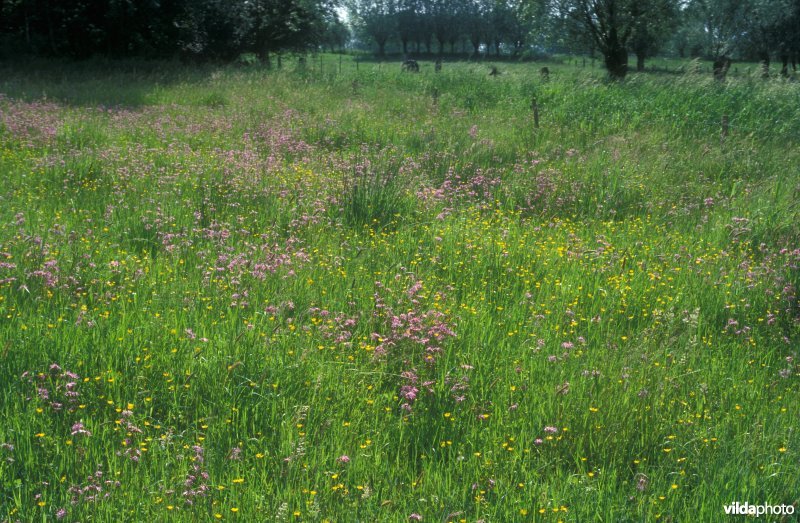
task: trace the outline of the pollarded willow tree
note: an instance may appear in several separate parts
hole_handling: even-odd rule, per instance
[[[527,23],[526,14],[519,3],[506,0],[494,0],[489,4],[488,11],[489,23],[490,28],[488,41],[494,44],[495,54],[499,57],[502,49],[507,49],[512,56],[518,56],[523,50],[532,27]]]
[[[457,42],[466,43],[471,49],[471,56],[476,58],[493,52],[497,56],[519,56],[524,52],[532,32],[532,14],[543,11],[528,9],[531,4],[544,5],[547,0],[343,0],[352,22],[363,42],[376,44],[378,55],[384,55],[387,48],[398,46],[404,54],[414,52],[426,52],[430,55],[435,49],[441,56],[448,45],[451,53],[455,54]]]
[[[639,63],[642,67],[644,58],[653,52],[661,36],[670,22],[669,18],[678,11],[678,0],[563,0],[555,2],[562,18],[572,19],[575,23],[590,39],[603,56],[606,68],[611,79],[622,79],[628,74],[628,51],[635,50],[639,56]]]
[[[749,2],[738,0],[691,0],[686,10],[690,18],[697,21],[694,25],[703,53],[714,61],[714,75],[719,79],[723,79],[727,71],[727,67],[730,62],[729,57],[736,48],[737,42],[744,33],[749,9]]]
[[[458,11],[458,5],[456,0],[432,0],[431,13],[431,29],[438,45],[438,54],[443,55],[445,50],[445,45],[449,43],[451,47],[450,52],[454,52],[455,43],[461,35],[461,22]]]
[[[800,0],[748,0],[740,3],[745,4],[746,11],[741,36],[737,40],[737,47],[741,55],[750,58],[756,59],[761,63],[763,77],[769,76],[771,56],[777,53],[784,65],[782,73],[787,74],[788,61],[792,58],[796,59],[800,34]]]
[[[639,9],[646,12],[646,15],[636,17],[633,24],[630,46],[637,59],[637,71],[643,71],[645,66],[645,59],[654,56],[661,46],[668,38],[678,24],[679,6],[674,0],[641,0],[638,4]]]
[[[776,23],[776,39],[777,51],[782,64],[781,74],[785,76],[789,74],[789,64],[791,63],[792,72],[797,72],[797,64],[800,59],[800,2],[795,1],[793,5],[785,12],[785,16]]]
[[[378,47],[378,56],[384,56],[387,42],[394,36],[397,26],[396,16],[398,11],[397,1],[393,0],[346,0],[345,4],[348,10],[352,22],[359,33],[375,41]]]
[[[319,44],[322,40],[326,27],[327,2],[316,0],[246,0],[243,4],[244,21],[241,25],[241,29],[244,33],[243,37],[255,53],[259,55],[266,64],[270,65],[270,54],[284,50],[302,50]]]
[[[720,79],[724,78],[724,68],[721,64],[729,63],[729,58],[733,56],[761,62],[764,76],[768,76],[771,56],[777,54],[783,64],[782,73],[788,74],[788,63],[796,61],[800,50],[800,0],[689,0],[683,12],[687,37],[695,41],[700,53],[715,61],[715,75]]]
[[[637,21],[637,17],[642,16],[637,0],[576,0],[574,4],[573,15],[578,18],[593,39],[604,58],[605,65],[609,75],[613,79],[623,79],[628,73],[628,51],[627,47]]]

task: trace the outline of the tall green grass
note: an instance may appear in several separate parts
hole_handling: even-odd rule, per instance
[[[0,520],[154,520],[405,521],[417,513],[427,521],[723,521],[725,504],[798,504],[798,314],[798,84],[777,77],[763,82],[741,68],[722,84],[703,72],[676,74],[680,61],[658,63],[659,70],[607,84],[600,69],[552,62],[550,81],[542,82],[535,64],[499,63],[500,77],[488,77],[488,63],[446,63],[440,75],[424,60],[419,74],[401,73],[399,63],[356,62],[325,55],[300,70],[287,58],[282,70],[144,63],[34,64],[0,69],[0,416]],[[537,129],[530,107],[534,97],[541,113]],[[729,120],[728,136],[720,134],[723,115]]]

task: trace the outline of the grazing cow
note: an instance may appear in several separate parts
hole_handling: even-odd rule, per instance
[[[500,73],[496,66],[491,66],[489,74],[491,76],[498,76]]]
[[[405,72],[419,72],[419,65],[416,60],[407,59],[402,63],[401,70]]]

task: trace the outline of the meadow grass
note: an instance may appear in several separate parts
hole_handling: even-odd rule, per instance
[[[289,59],[282,70],[147,63],[34,64],[0,68],[0,479],[0,518],[4,521],[198,521],[479,521],[722,521],[727,503],[800,504],[798,357],[800,265],[799,84],[738,71],[722,84],[705,73],[646,73],[609,85],[598,68],[552,63],[546,83],[535,64],[499,64],[500,77],[488,77],[488,63],[446,63],[440,75],[424,60],[419,74],[401,73],[399,63],[355,62],[328,54],[300,69]],[[535,129],[530,104],[536,99],[541,125]],[[698,68],[676,60],[659,68]]]

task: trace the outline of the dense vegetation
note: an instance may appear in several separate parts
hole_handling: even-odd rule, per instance
[[[150,0],[142,2],[127,0],[0,0],[0,58],[38,55],[83,58],[99,55],[110,57],[163,57],[210,61],[261,61],[269,67],[275,54],[280,62],[283,53],[352,48],[375,51],[380,57],[392,51],[419,56],[462,54],[477,59],[490,55],[518,59],[543,58],[556,51],[603,56],[609,75],[621,79],[628,73],[628,53],[636,54],[637,70],[643,71],[646,60],[659,54],[683,57],[703,57],[720,62],[720,72],[730,58],[761,61],[767,76],[771,59],[780,59],[782,74],[788,75],[800,56],[800,4],[795,0],[277,0]]]
[[[271,53],[314,49],[323,44],[342,46],[346,40],[347,29],[333,10],[333,3],[325,0],[150,0],[142,1],[120,0],[0,0],[0,48],[9,58],[18,55],[37,55],[86,58],[96,55],[111,57],[181,57],[202,60],[233,60],[243,53],[255,53],[268,62]]]
[[[184,68],[148,64],[58,65],[43,63],[0,71],[0,497],[0,520],[134,521],[257,520],[296,521],[718,521],[731,501],[798,505],[800,444],[797,428],[800,259],[797,85],[742,67],[722,83],[698,72],[709,64],[660,63],[683,74],[631,75],[625,83],[606,84],[603,70],[551,63],[547,83],[532,65],[504,65],[493,79],[482,64],[447,64],[439,75],[424,61],[420,74],[401,73],[398,64],[355,64],[330,55],[281,69]],[[539,128],[533,126],[532,98],[539,112]]]

